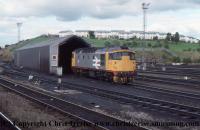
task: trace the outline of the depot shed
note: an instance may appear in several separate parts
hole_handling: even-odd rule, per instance
[[[42,72],[52,73],[56,73],[58,67],[62,67],[63,69],[63,73],[70,73],[71,71],[71,63],[72,51],[79,48],[90,47],[90,45],[86,41],[79,37],[74,35],[69,35],[71,36],[61,37],[56,37],[42,42],[24,46],[24,47],[17,49],[14,54],[14,62],[16,66],[24,66],[22,67]]]

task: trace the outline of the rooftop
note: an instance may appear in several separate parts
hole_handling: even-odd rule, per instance
[[[32,44],[28,44],[18,49],[15,50],[23,50],[32,48],[36,48],[40,47],[53,45],[60,44],[70,39],[71,38],[75,38],[82,39],[80,37],[73,35],[69,35],[65,37],[55,37],[44,41]]]

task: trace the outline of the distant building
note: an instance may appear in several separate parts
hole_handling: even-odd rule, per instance
[[[143,39],[144,36],[142,35],[144,34],[143,31],[136,31],[133,30],[129,32],[134,36],[132,37],[135,37],[139,39]]]
[[[98,31],[94,31],[95,38],[111,38],[111,32],[110,31],[100,30],[96,30]]]
[[[122,30],[111,30],[110,33],[111,37],[114,38],[119,38],[120,33],[124,33],[126,31]]]
[[[144,33],[143,31],[139,31],[131,30],[133,31],[116,30],[109,30],[111,31],[105,30],[95,30],[94,33],[95,37],[99,39],[104,38],[111,38],[128,39],[133,38],[135,37],[139,39],[143,39],[144,37]],[[63,31],[59,32],[59,36],[62,37],[69,35],[73,35],[72,34],[76,35],[80,37],[89,37],[89,31],[92,31],[90,30],[77,30],[74,32],[70,30],[66,30],[68,31]],[[159,32],[147,31],[149,32],[145,32],[145,39],[151,40],[155,37],[156,37],[161,40],[166,39],[167,33],[163,33]],[[199,39],[182,35],[180,35],[180,41],[195,43],[198,43],[199,41]]]
[[[190,37],[182,35],[180,35],[180,41],[188,42],[193,43],[198,43],[199,41],[200,40],[193,37]]]
[[[167,33],[158,33],[158,39],[166,39]]]
[[[134,37],[134,35],[132,33],[128,32],[120,32],[119,34],[119,38],[122,39],[129,39]]]
[[[65,37],[69,35],[73,35],[75,33],[71,30],[67,30],[65,31],[60,31],[59,33],[59,37]]]
[[[89,31],[91,30],[76,30],[74,34],[80,37],[89,37]]]

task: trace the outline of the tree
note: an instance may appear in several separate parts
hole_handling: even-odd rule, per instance
[[[89,32],[89,37],[92,39],[96,38],[95,37],[94,31],[89,31],[88,34]]]
[[[175,41],[175,36],[173,34],[171,37],[171,41],[175,42],[173,41]]]
[[[174,36],[174,40],[175,42],[179,42],[180,38],[180,36],[178,32],[176,32]]]
[[[11,45],[6,44],[5,47],[6,48],[10,46]]]
[[[172,37],[171,33],[167,33],[166,40],[169,41],[171,40],[171,35]]]
[[[130,38],[130,40],[134,40],[138,38],[136,36],[132,36],[134,37]]]
[[[158,40],[158,36],[154,36],[153,39],[154,40]]]

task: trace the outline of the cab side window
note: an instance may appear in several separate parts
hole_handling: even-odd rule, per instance
[[[130,60],[135,60],[135,54],[133,53],[129,53],[130,57]]]

